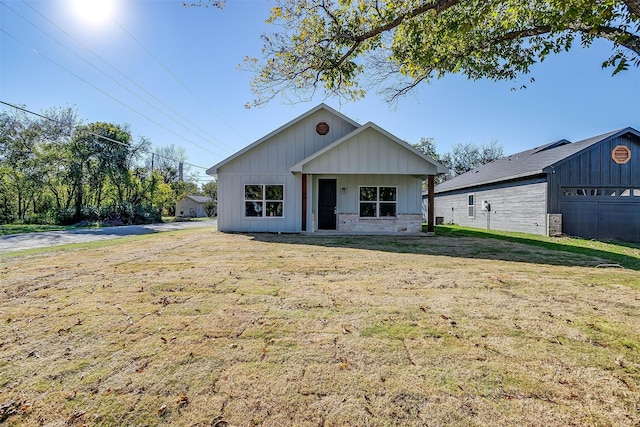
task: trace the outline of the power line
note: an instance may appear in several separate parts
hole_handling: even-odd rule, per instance
[[[69,126],[73,130],[78,130],[79,125],[68,125],[68,124],[44,115],[5,101],[0,100],[0,103],[23,112],[34,115],[62,126],[63,128]],[[145,150],[144,148],[141,150],[149,154],[188,165],[197,168],[205,170],[209,168],[176,159],[151,151]],[[122,146],[129,147],[129,145],[125,143],[88,130],[82,130],[85,132],[96,137]]]
[[[148,49],[139,41],[121,24],[112,16],[109,17],[143,49],[170,75],[188,92],[219,120],[240,137],[245,141],[249,143],[248,139],[233,127],[214,111],[210,108],[208,104],[195,93],[184,83],[166,66]]]
[[[110,94],[104,91],[55,61],[35,49],[33,51],[42,57],[75,77],[79,80],[85,83],[120,104],[137,114],[176,136],[197,147],[215,155],[219,154],[208,149],[175,132],[121,101]],[[132,94],[140,99],[177,123],[186,128],[186,127],[152,105],[116,81],[101,70],[89,62],[72,51],[72,53],[128,91]],[[36,28],[65,48],[69,49],[37,26],[5,4],[4,3],[0,3],[1,4],[6,7],[28,23]],[[0,28],[2,32],[28,48],[27,44]]]
[[[69,38],[75,42],[81,47],[88,51],[98,59],[110,67],[127,80],[160,104],[166,108],[185,122],[190,124],[194,128],[200,131],[202,135],[197,134],[193,129],[184,125],[159,109],[155,106],[140,97],[108,75],[102,70],[89,63],[91,65],[103,74],[107,75],[110,79],[141,100],[183,127],[196,135],[206,141],[203,135],[217,142],[230,152],[234,152],[232,148],[194,123],[186,117],[177,111],[129,77],[115,66],[78,40],[27,2],[23,3]],[[56,41],[53,37],[44,33]],[[44,31],[36,26],[40,31]]]

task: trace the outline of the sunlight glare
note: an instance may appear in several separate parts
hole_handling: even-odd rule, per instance
[[[112,0],[73,0],[74,8],[77,15],[82,21],[93,24],[99,23],[105,21],[110,17],[112,9]]]

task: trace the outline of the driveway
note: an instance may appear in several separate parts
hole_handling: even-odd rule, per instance
[[[0,236],[0,253],[5,253],[35,248],[48,247],[74,243],[81,243],[118,238],[128,236],[170,231],[188,228],[207,227],[217,227],[217,220],[205,220],[207,221],[179,222],[114,227],[96,228],[83,228],[61,231],[30,233]]]

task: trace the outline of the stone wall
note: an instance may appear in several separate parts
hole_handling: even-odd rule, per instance
[[[386,217],[380,218],[360,218],[358,213],[341,213],[338,217],[338,231],[343,232],[370,233],[398,233],[402,232],[411,233],[418,233],[422,231],[422,214],[399,214],[395,217],[390,218]]]

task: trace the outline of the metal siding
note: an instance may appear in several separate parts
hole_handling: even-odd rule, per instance
[[[599,203],[599,226],[598,230],[599,236],[607,236],[601,238],[609,238],[627,241],[640,242],[640,202],[636,203],[629,203],[625,204],[619,203]]]

